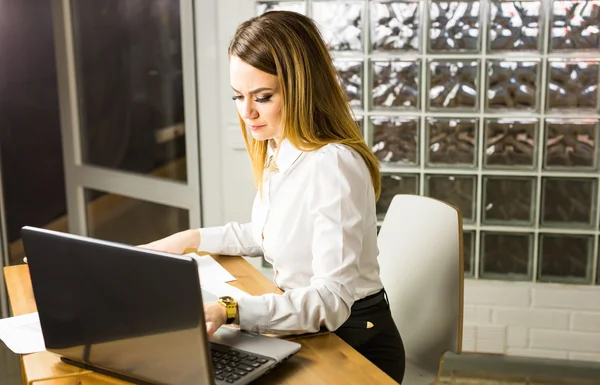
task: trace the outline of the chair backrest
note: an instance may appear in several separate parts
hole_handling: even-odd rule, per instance
[[[433,372],[438,372],[441,361],[445,352],[460,353],[462,340],[463,296],[462,216],[458,209],[444,202],[431,198],[414,195],[395,195],[385,217],[378,236],[380,274],[388,296],[393,317],[404,342],[407,361]]]

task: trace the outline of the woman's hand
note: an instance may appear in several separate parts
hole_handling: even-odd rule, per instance
[[[214,302],[204,304],[204,312],[206,324],[207,333],[209,338],[217,331],[217,329],[225,323],[227,319],[227,316],[225,307],[218,303]]]
[[[156,251],[174,254],[183,254],[184,250],[189,248],[198,249],[200,242],[200,232],[196,229],[190,229],[173,234],[169,236],[147,244],[139,245],[138,247]]]

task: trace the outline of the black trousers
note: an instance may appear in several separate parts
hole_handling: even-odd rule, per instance
[[[392,318],[385,291],[381,292],[356,302],[352,308],[350,317],[335,333],[342,339],[378,367],[396,381],[401,384],[404,375],[405,367],[405,353],[402,339]],[[373,328],[366,328],[366,321],[373,323]]]

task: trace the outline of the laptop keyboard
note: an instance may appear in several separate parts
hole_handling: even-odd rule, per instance
[[[211,351],[214,375],[216,380],[228,383],[235,383],[256,370],[266,365],[269,361],[267,358],[231,348],[227,346],[211,343]]]

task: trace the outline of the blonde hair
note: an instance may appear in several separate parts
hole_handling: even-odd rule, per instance
[[[283,11],[271,11],[243,22],[238,28],[229,46],[229,54],[264,72],[277,76],[283,99],[282,113],[283,135],[293,146],[303,151],[315,151],[330,143],[337,143],[349,146],[362,156],[370,172],[376,198],[380,196],[381,184],[379,162],[364,140],[353,117],[352,111],[344,91],[338,82],[337,73],[327,48],[317,28],[311,19],[298,13]],[[268,141],[258,141],[249,136],[244,121],[240,118],[240,123],[247,150],[251,159],[256,187],[261,190],[263,173],[266,161]]]

